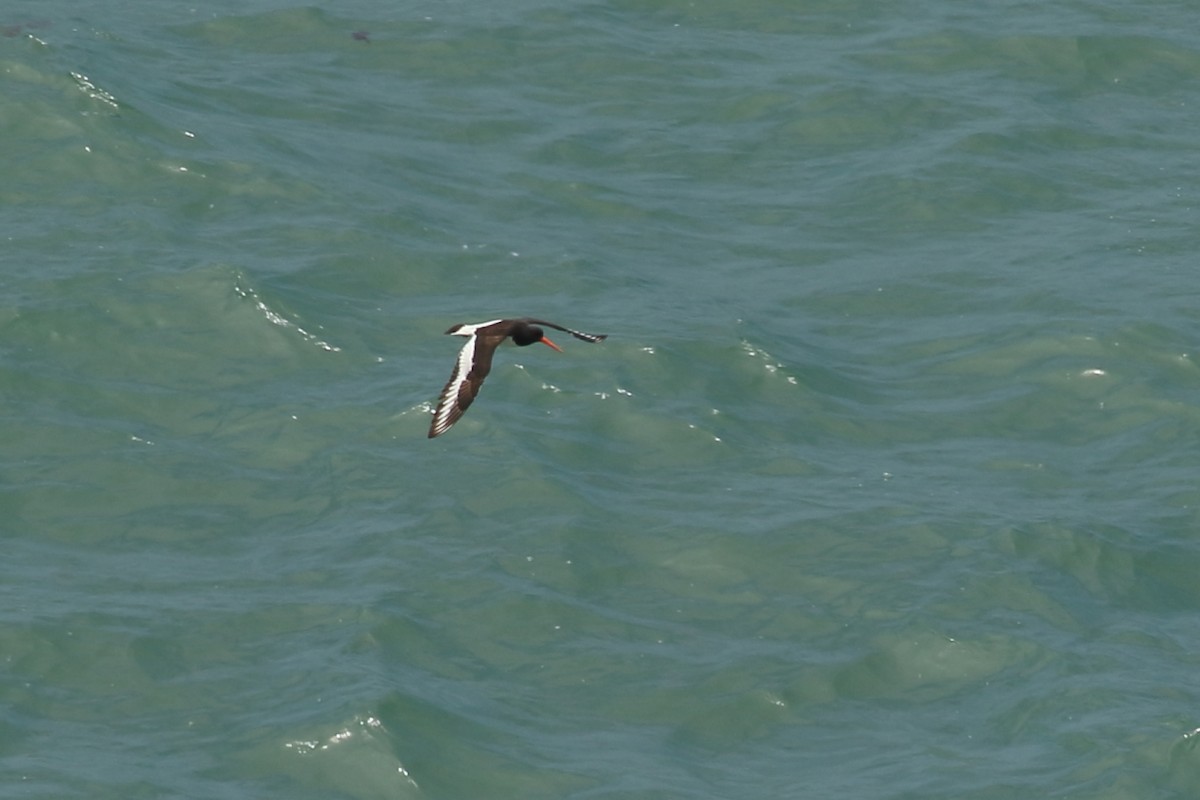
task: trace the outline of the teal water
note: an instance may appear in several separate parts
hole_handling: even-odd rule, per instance
[[[808,3],[748,2],[417,4],[72,4],[10,3],[0,15],[0,398],[0,777],[6,798],[356,798],[1195,798],[1200,791],[1200,564],[1195,270],[1200,38],[1188,3]],[[443,438],[426,440],[430,409],[458,350],[449,325],[524,313],[612,336],[604,344],[503,352],[477,405]]]

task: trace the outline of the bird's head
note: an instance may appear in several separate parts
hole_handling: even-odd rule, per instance
[[[525,325],[518,328],[513,332],[512,337],[515,344],[519,346],[526,346],[540,342],[560,352],[561,348],[546,337],[544,331],[541,327],[534,325]]]

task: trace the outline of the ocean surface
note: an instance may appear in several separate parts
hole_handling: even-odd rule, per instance
[[[0,12],[0,790],[5,798],[569,799],[1190,800],[1200,796],[1200,30],[1194,2],[791,2],[744,0],[279,3],[12,0]],[[431,410],[463,341],[442,334],[452,324],[530,315],[610,338],[501,352],[478,402],[446,436],[426,439]]]

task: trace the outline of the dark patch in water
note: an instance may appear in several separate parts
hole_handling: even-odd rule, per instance
[[[13,38],[25,31],[44,29],[52,26],[51,21],[42,19],[44,20],[30,20],[15,24],[10,24],[0,25],[0,35],[7,38]]]

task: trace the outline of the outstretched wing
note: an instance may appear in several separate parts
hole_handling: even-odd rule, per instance
[[[433,438],[442,434],[459,420],[475,399],[484,380],[490,371],[495,346],[480,345],[480,335],[470,335],[460,352],[451,376],[442,391],[429,429],[428,438]]]
[[[527,318],[524,321],[534,325],[545,326],[561,331],[566,332],[581,340],[591,343],[596,343],[605,340],[608,335],[604,334],[597,335],[573,330],[557,324],[542,320]]]

